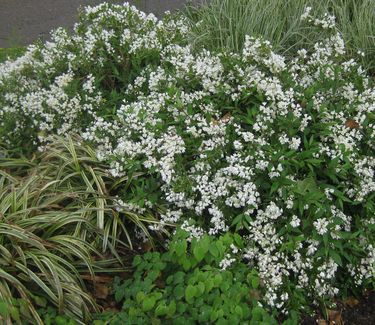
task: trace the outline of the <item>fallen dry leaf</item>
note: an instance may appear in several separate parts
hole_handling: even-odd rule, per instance
[[[250,297],[257,300],[260,300],[261,296],[260,292],[259,290],[251,289],[250,292]]]
[[[109,276],[97,275],[92,276],[91,274],[84,274],[80,276],[82,277],[82,279],[99,283],[111,283],[113,281],[113,277]]]
[[[300,102],[299,103],[302,108],[306,108],[307,103],[306,99],[304,99]]]
[[[104,310],[105,312],[118,313],[121,311],[117,308],[111,307],[107,307],[109,308],[104,308]]]
[[[349,128],[354,129],[352,128],[358,129],[360,125],[359,124],[359,123],[352,119],[348,119],[345,123],[345,126]]]
[[[323,319],[319,319],[318,321],[318,325],[328,325],[327,321]]]
[[[348,297],[347,299],[343,301],[344,304],[349,307],[352,308],[357,305],[359,304],[359,300],[355,299],[357,298],[352,297]]]
[[[147,252],[151,251],[153,247],[152,243],[148,240],[146,241],[141,244],[141,248],[143,252]]]
[[[213,119],[212,122],[214,125],[218,125],[220,123],[225,123],[229,122],[229,121],[231,117],[231,113],[229,112],[227,113],[222,117],[218,120]]]
[[[159,276],[156,280],[155,282],[155,286],[161,289],[164,289],[165,287],[165,282],[162,277],[163,276]]]
[[[108,286],[101,284],[97,283],[94,287],[95,290],[94,295],[97,299],[105,299],[107,298],[109,294],[109,290]]]
[[[329,320],[329,325],[344,325],[344,323],[341,316],[341,312],[336,310],[327,310],[327,312]]]

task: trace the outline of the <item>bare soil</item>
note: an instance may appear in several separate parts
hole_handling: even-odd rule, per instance
[[[301,323],[303,325],[361,325],[371,325],[375,324],[375,291],[367,291],[360,298],[356,299],[352,297],[345,301],[341,301],[337,302],[337,306],[336,310],[332,313],[335,319],[324,320],[323,316],[321,315],[308,316],[304,317]]]

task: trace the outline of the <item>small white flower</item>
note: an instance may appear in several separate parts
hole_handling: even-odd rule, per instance
[[[299,218],[295,215],[293,215],[292,220],[291,219],[290,225],[294,228],[298,227],[299,226],[301,222]]]
[[[235,258],[231,258],[231,256],[230,254],[226,254],[225,258],[219,262],[219,267],[223,270],[225,270],[233,264],[236,260]]]
[[[329,225],[329,221],[325,218],[319,218],[321,219],[317,219],[313,224],[318,233],[318,234],[323,235],[328,231],[327,226]]]

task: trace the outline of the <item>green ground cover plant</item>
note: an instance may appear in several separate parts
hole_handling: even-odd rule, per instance
[[[155,239],[165,246],[166,253],[149,253],[134,260],[134,279],[115,284],[116,299],[122,306],[120,314],[104,314],[102,322],[117,323],[125,318],[134,323],[184,320],[200,322],[198,310],[209,310],[224,322],[236,319],[250,321],[260,313],[266,323],[274,319],[287,319],[292,324],[298,323],[299,314],[313,308],[332,306],[334,299],[374,287],[375,239],[374,201],[375,183],[374,131],[375,111],[375,91],[373,81],[359,64],[347,54],[344,41],[332,15],[317,16],[308,7],[302,14],[303,28],[321,31],[322,39],[312,48],[299,50],[293,57],[285,57],[277,53],[267,40],[245,35],[243,47],[238,53],[217,48],[212,51],[189,45],[191,26],[183,15],[166,15],[162,20],[140,12],[130,5],[102,5],[86,8],[72,34],[62,29],[55,31],[50,42],[30,46],[23,56],[0,65],[0,135],[5,155],[12,159],[18,155],[46,157],[47,165],[38,166],[49,178],[49,188],[78,189],[80,203],[89,202],[91,212],[87,223],[95,234],[74,225],[74,236],[100,253],[107,250],[121,261],[121,247],[131,248],[134,237],[138,243],[150,244]],[[230,285],[256,291],[256,298],[226,296],[222,288],[216,288],[217,303],[199,282],[202,277],[218,274]],[[182,271],[185,310],[173,311],[174,276]],[[217,253],[206,248],[221,242],[225,249]],[[165,245],[163,239],[177,228],[176,236]],[[160,275],[166,283],[163,289],[155,284]],[[74,202],[69,213],[80,213]],[[34,216],[27,214],[23,219],[32,223]],[[217,310],[217,304],[225,305],[225,312]],[[233,305],[231,301],[239,301],[241,311]],[[76,139],[57,141],[55,136]],[[38,236],[50,236],[47,229]],[[82,321],[82,316],[74,315],[75,321]],[[69,226],[64,233],[73,236]],[[249,283],[245,268],[253,279]]]
[[[272,0],[213,0],[204,2],[203,7],[191,6],[185,12],[192,27],[191,42],[198,46],[214,50],[222,48],[237,52],[242,51],[245,41],[245,36],[250,35],[263,38],[271,42],[275,50],[279,53],[283,53],[287,58],[294,57],[298,50],[303,49],[312,50],[316,43],[327,37],[328,33],[311,26],[307,27],[300,18],[307,6],[311,6],[319,16],[329,12],[336,17],[337,26],[346,44],[347,54],[349,58],[355,57],[363,66],[373,73],[375,69],[374,53],[375,49],[375,3],[371,0],[330,0],[326,1],[314,0],[288,0],[284,1]]]
[[[114,289],[116,300],[122,304],[122,312],[102,314],[99,319],[94,322],[95,325],[106,324],[227,324],[239,324],[245,322],[249,324],[277,324],[275,318],[259,305],[256,298],[260,295],[260,280],[256,272],[250,270],[246,264],[237,262],[228,270],[222,270],[221,262],[227,254],[238,253],[243,244],[241,237],[237,234],[233,235],[228,233],[218,238],[206,235],[200,240],[193,240],[188,245],[187,240],[190,235],[186,232],[179,229],[172,239],[168,252],[161,254],[157,252],[136,256],[133,262],[134,276],[130,279],[123,281],[115,280]]]

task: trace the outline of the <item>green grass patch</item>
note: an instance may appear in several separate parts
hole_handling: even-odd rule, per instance
[[[18,58],[16,57],[23,55],[26,49],[23,47],[15,47],[13,48],[0,48],[0,63],[6,61],[8,58],[13,59]]]

